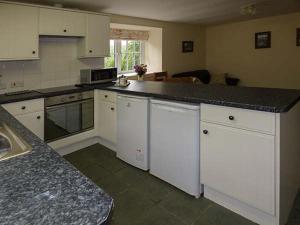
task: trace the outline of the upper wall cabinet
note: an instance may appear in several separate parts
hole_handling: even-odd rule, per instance
[[[78,51],[79,58],[98,57],[102,57],[109,56],[109,42],[110,22],[110,18],[107,16],[98,15],[94,14],[87,14],[86,17],[86,34],[85,38],[80,40]]]
[[[16,5],[12,4],[0,3],[0,60],[15,60],[38,59],[38,45],[39,41],[38,30],[38,22],[39,8],[35,7]]]
[[[86,35],[86,18],[85,20],[86,15],[83,13],[56,9],[40,8],[39,27],[39,34],[42,35],[68,36],[75,36],[80,37]]]

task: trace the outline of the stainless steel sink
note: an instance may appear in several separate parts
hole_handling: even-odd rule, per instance
[[[21,155],[25,154],[31,151],[32,147],[19,135],[11,128],[7,125],[7,124],[4,123],[0,124],[0,161],[15,157]]]

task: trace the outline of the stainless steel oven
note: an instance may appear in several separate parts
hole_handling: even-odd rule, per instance
[[[76,134],[89,130],[94,128],[94,94],[92,90],[87,92],[77,93],[51,97],[45,99],[45,141],[49,142],[53,141]]]

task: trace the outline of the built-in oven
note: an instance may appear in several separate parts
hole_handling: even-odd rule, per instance
[[[51,97],[45,98],[45,141],[49,142],[57,140],[76,134],[89,130],[94,128],[94,95],[93,91],[84,92]]]

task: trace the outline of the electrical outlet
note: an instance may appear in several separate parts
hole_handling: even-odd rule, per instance
[[[24,82],[22,81],[15,81],[11,82],[11,88],[24,87]]]

